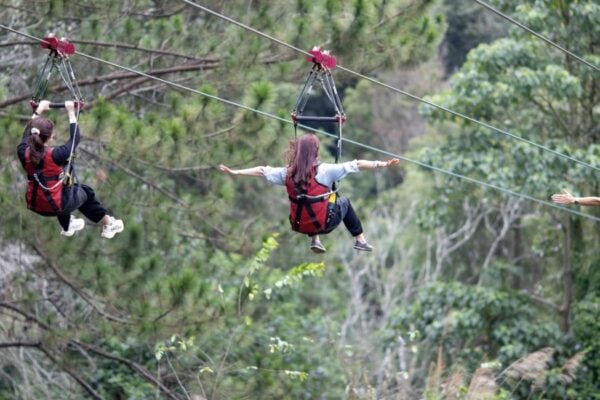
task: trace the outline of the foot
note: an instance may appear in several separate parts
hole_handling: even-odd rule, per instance
[[[108,223],[103,225],[101,236],[108,239],[114,238],[115,234],[119,233],[123,231],[124,227],[123,221],[119,219],[115,219],[115,218],[111,216]]]
[[[84,220],[80,218],[76,218],[71,215],[68,230],[62,230],[60,234],[63,236],[69,237],[73,236],[76,232],[82,230],[85,226],[85,222]]]
[[[365,241],[357,240],[354,245],[354,249],[361,251],[365,251],[369,252],[373,250],[373,246],[372,246]]]
[[[313,252],[318,254],[327,252],[326,251],[326,249],[318,239],[312,239],[310,244],[310,248]]]

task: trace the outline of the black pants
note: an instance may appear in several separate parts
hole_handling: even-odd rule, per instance
[[[328,233],[332,231],[343,221],[344,224],[353,237],[357,236],[363,233],[362,223],[356,214],[350,202],[350,200],[344,197],[339,197],[336,202],[335,215],[327,222],[326,232]]]
[[[70,188],[68,187],[63,188],[62,197],[62,205],[63,210],[61,214],[57,216],[59,223],[65,232],[69,227],[70,217],[72,212],[78,209],[84,216],[95,223],[99,223],[108,212],[96,198],[94,190],[89,186],[82,184],[73,184]]]

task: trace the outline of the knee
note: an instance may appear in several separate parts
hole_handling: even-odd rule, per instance
[[[82,183],[81,187],[83,191],[87,194],[88,198],[94,198],[95,196],[95,192],[90,186],[83,184]]]

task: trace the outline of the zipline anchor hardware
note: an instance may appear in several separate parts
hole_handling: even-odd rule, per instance
[[[306,61],[313,63],[312,68],[297,99],[296,103],[291,113],[295,131],[299,122],[333,122],[338,124],[339,128],[337,142],[337,150],[335,159],[336,164],[341,157],[342,125],[346,120],[346,117],[331,72],[336,66],[336,59],[328,50],[323,50],[319,47],[314,47],[307,52]],[[319,81],[325,94],[332,104],[335,111],[335,115],[326,116],[304,115],[304,110],[306,105],[315,81]]]
[[[331,72],[336,66],[336,58],[330,54],[328,50],[322,50],[318,47],[315,47],[307,52],[310,54],[306,56],[306,61],[313,63],[313,66],[307,78],[300,94],[292,111],[291,116],[295,126],[302,121],[336,122],[341,123],[345,122],[346,118]],[[323,90],[331,102],[335,111],[335,115],[331,116],[312,116],[304,115],[304,109],[308,100],[313,85],[316,79],[321,83]]]
[[[50,78],[56,69],[59,73],[60,77],[72,96],[76,108],[80,110],[84,107],[84,101],[77,83],[75,76],[69,57],[75,53],[75,46],[64,38],[59,39],[52,32],[42,40],[41,47],[49,50],[49,54],[44,64],[37,77],[35,86],[30,104],[34,112],[40,101],[44,96],[46,92]],[[64,108],[64,102],[51,102],[50,108]]]

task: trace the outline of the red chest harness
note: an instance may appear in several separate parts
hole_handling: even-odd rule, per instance
[[[327,222],[336,200],[336,193],[332,191],[326,186],[319,183],[315,180],[316,171],[317,167],[315,167],[308,183],[306,192],[302,193],[298,193],[292,179],[289,175],[286,180],[286,187],[290,202],[290,212],[289,219],[293,230],[305,234],[310,234],[327,233]]]
[[[27,205],[30,210],[42,215],[58,215],[62,210],[62,191],[65,172],[62,166],[56,164],[52,158],[52,149],[46,148],[42,159],[38,165],[34,166],[30,159],[30,149],[27,148],[25,154],[25,169],[27,173],[28,183],[28,188],[26,196]]]

